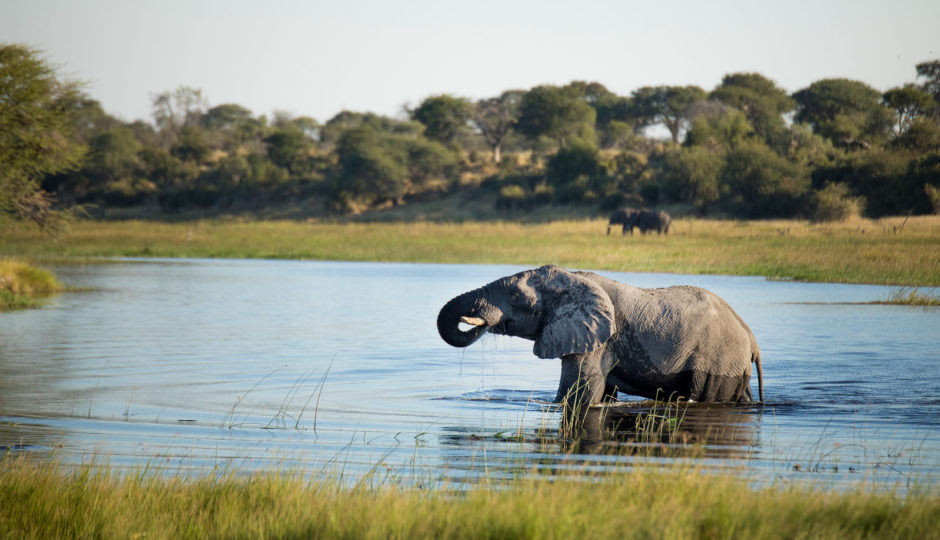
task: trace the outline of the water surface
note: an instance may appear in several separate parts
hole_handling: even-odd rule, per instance
[[[509,266],[440,265],[238,260],[125,260],[108,264],[70,265],[53,268],[66,284],[92,290],[59,295],[46,308],[0,314],[0,448],[70,462],[105,462],[117,467],[146,465],[174,472],[232,468],[241,472],[293,466],[309,473],[359,478],[365,475],[431,482],[513,474],[528,470],[593,469],[652,462],[694,461],[716,470],[730,470],[761,483],[812,482],[823,485],[934,486],[940,482],[940,311],[912,307],[850,304],[888,298],[890,287],[765,281],[761,278],[602,272],[608,277],[643,288],[687,284],[705,287],[725,298],[752,328],[763,352],[766,405],[747,407],[694,407],[665,414],[681,421],[675,437],[636,439],[635,422],[649,422],[648,407],[623,394],[632,404],[602,411],[588,437],[578,443],[559,435],[559,412],[548,403],[554,396],[561,362],[535,358],[530,341],[490,335],[467,349],[452,349],[438,337],[435,323],[438,310],[451,297],[524,268]]]

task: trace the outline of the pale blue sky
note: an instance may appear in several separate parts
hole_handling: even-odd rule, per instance
[[[398,116],[404,103],[414,105],[431,94],[448,93],[476,99],[498,95],[502,90],[582,80],[596,81],[622,96],[644,85],[695,84],[711,91],[726,73],[756,71],[792,92],[822,78],[845,77],[860,80],[882,90],[916,80],[915,63],[940,58],[940,0],[851,0],[731,1],[487,0],[452,2],[445,0],[246,1],[226,0],[0,0],[0,42],[24,43],[40,49],[65,74],[88,82],[86,89],[109,112],[127,120],[150,119],[151,95],[183,85],[202,89],[211,106],[235,102],[263,115],[278,109],[324,121],[344,109]]]

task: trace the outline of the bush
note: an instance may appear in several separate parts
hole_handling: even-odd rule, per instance
[[[933,214],[940,214],[940,189],[930,184],[924,184],[924,190],[928,200],[933,210]]]
[[[547,162],[547,177],[552,186],[560,186],[574,182],[584,176],[590,177],[606,172],[601,162],[597,148],[587,144],[573,144],[560,150]]]
[[[498,209],[505,210],[527,209],[525,190],[520,185],[511,185],[503,186],[500,190],[496,205]]]
[[[812,220],[817,222],[838,221],[860,216],[864,208],[864,198],[853,196],[847,185],[840,183],[832,183],[813,193],[812,199]]]
[[[752,143],[728,152],[721,175],[722,195],[720,203],[735,216],[752,219],[793,217],[801,209],[810,186],[808,170],[778,155],[762,143]]]
[[[675,201],[692,203],[697,209],[703,209],[718,200],[720,193],[719,181],[724,162],[721,153],[702,147],[683,147],[667,153],[665,157],[665,162],[663,184],[663,195]]]
[[[51,272],[35,267],[14,259],[0,259],[0,310],[15,309],[36,306],[35,297],[54,293],[63,289],[62,285]]]

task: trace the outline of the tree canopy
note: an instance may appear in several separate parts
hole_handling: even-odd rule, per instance
[[[814,131],[832,140],[837,144],[843,146],[859,145],[869,147],[884,137],[891,124],[891,113],[881,102],[881,93],[862,82],[846,79],[823,79],[794,94],[794,98],[798,104],[795,121],[809,123]]]
[[[669,131],[673,142],[678,144],[682,133],[691,121],[689,111],[692,105],[706,98],[706,92],[697,86],[662,86],[652,87],[646,86],[633,92],[633,106],[635,117],[639,119],[641,124],[645,126],[661,122]]]
[[[0,216],[16,215],[31,219],[44,229],[52,223],[51,198],[40,186],[44,176],[57,174],[78,167],[85,152],[85,146],[76,140],[76,112],[85,102],[81,101],[77,84],[57,78],[53,69],[35,50],[19,45],[0,45]]]
[[[523,95],[519,107],[519,115],[516,126],[519,132],[530,139],[548,138],[554,140],[559,146],[563,147],[574,139],[593,142],[595,134],[594,127],[597,113],[583,98],[577,88],[545,85],[534,87]]]
[[[491,201],[497,211],[524,212],[543,205],[580,205],[587,214],[631,206],[673,205],[683,211],[734,217],[806,217],[829,220],[853,211],[875,217],[893,213],[940,212],[940,59],[916,65],[916,80],[881,93],[862,82],[835,78],[818,80],[791,95],[760,73],[729,73],[710,92],[696,86],[642,86],[623,96],[594,80],[510,90],[474,100],[445,93],[427,96],[405,116],[391,117],[365,111],[342,111],[323,122],[282,110],[260,115],[236,103],[211,104],[201,90],[184,85],[152,95],[152,121],[123,122],[71,82],[60,80],[36,51],[19,45],[0,46],[0,215],[32,219],[47,228],[55,209],[82,205],[90,214],[103,216],[113,208],[136,206],[169,214],[191,211],[245,212],[289,208],[291,212],[360,213],[452,196],[466,200]],[[664,140],[648,128],[655,125],[669,130]]]
[[[445,144],[453,143],[461,132],[465,130],[472,114],[472,105],[469,100],[452,96],[447,94],[443,94],[426,98],[411,114],[412,119],[424,125],[426,129],[425,133],[428,138]]]

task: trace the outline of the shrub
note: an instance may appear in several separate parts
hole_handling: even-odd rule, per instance
[[[817,222],[836,221],[842,221],[849,218],[860,216],[864,208],[864,198],[853,196],[847,185],[840,183],[830,183],[823,188],[814,192],[812,199],[812,220]]]
[[[30,307],[36,305],[34,297],[53,293],[62,290],[62,285],[51,272],[30,265],[18,260],[10,259],[0,259],[0,310]]]
[[[513,184],[504,186],[500,190],[496,205],[498,209],[507,210],[526,209],[526,195],[525,191],[521,186]]]
[[[924,190],[928,200],[933,210],[933,214],[940,214],[940,189],[930,184],[924,184]]]

